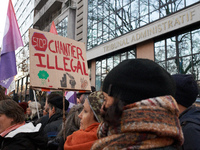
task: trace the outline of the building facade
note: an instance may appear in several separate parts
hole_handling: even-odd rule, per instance
[[[60,35],[74,39],[86,43],[87,55],[91,84],[96,87],[97,90],[100,90],[104,78],[110,70],[122,61],[126,59],[145,58],[153,60],[159,64],[171,74],[179,73],[186,74],[193,74],[200,86],[200,16],[198,15],[200,11],[200,0],[113,0],[35,0],[34,19],[33,28],[36,28],[40,30],[49,31],[52,20],[55,22],[57,30]]]
[[[29,84],[30,79],[29,78],[29,71],[28,67],[29,63],[29,28],[32,28],[33,26],[34,12],[34,0],[14,0],[13,3],[14,8],[20,31],[22,38],[24,46],[25,47],[17,49],[15,53],[16,55],[17,74],[15,77],[15,94],[18,94],[20,100],[28,100],[30,95],[29,96],[30,91]]]
[[[198,83],[200,80],[199,67],[200,69],[200,50],[198,45],[200,38],[199,21],[198,11],[200,7],[200,4],[198,0],[189,1],[185,0],[164,1],[160,0],[112,0],[104,2],[88,0],[88,26],[87,57],[88,61],[90,61],[96,74],[93,81],[97,88],[100,89],[103,80],[109,70],[116,64],[115,53],[119,52],[121,57],[121,62],[125,51],[134,50],[134,54],[135,58],[145,58],[152,59],[166,69],[171,74],[179,73],[186,74],[193,74]]]

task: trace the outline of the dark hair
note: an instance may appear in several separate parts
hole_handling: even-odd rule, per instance
[[[76,94],[77,98],[80,99],[81,95],[86,94],[88,95],[91,94],[91,93],[96,91],[96,88],[93,86],[91,86],[91,91],[80,91],[77,93]],[[84,103],[83,101],[82,105]]]
[[[23,123],[25,121],[25,117],[23,108],[21,106],[20,107],[18,103],[13,100],[5,99],[7,100],[0,101],[0,114],[5,114],[8,118],[12,118],[14,120],[13,123],[13,124],[18,123]]]
[[[105,113],[103,114],[102,115],[103,120],[107,123],[108,123],[109,126],[118,126],[120,123],[120,119],[123,111],[123,107],[128,104],[125,103],[125,102],[119,99],[119,94],[118,92],[116,96],[116,93],[114,96],[113,94],[114,101],[112,105],[108,108],[105,108],[105,105],[103,109],[104,109]]]
[[[96,88],[93,86],[91,86],[91,91],[94,92],[96,91]]]
[[[58,113],[63,114],[63,110],[54,105],[50,103],[48,103],[50,109],[52,110],[54,106],[55,112],[56,115]]]
[[[0,88],[0,100],[5,100],[6,98],[5,91],[2,91],[4,90]]]
[[[5,94],[6,99],[8,99],[13,100],[10,96],[6,95]],[[17,103],[18,103],[18,102],[17,101]]]

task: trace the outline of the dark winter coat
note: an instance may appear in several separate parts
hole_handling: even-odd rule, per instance
[[[48,137],[48,141],[54,139],[57,135],[60,130],[61,130],[62,122],[63,118],[62,120],[62,114],[58,113],[53,115],[49,118],[49,119],[45,127],[44,128],[44,132],[47,136]]]
[[[41,150],[46,150],[47,140],[43,135],[42,131],[41,130],[41,124],[39,124],[35,127],[32,123],[28,123],[10,132],[4,137],[1,137],[0,135],[0,140],[1,150],[38,150],[38,148]]]
[[[184,143],[182,147],[182,150],[188,150],[188,149],[192,150],[196,149],[200,149],[200,107],[198,105],[194,104],[182,113],[181,113],[179,117],[183,132],[184,136]]]
[[[41,123],[43,128],[45,127],[47,123],[49,118],[49,114],[48,114],[44,116],[43,116],[35,122],[37,123],[35,124]]]

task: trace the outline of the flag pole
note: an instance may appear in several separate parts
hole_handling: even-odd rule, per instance
[[[63,88],[62,92],[63,90],[63,130],[64,128],[63,133],[63,135],[64,141],[66,137],[65,132],[65,122],[66,118],[65,113],[65,90]]]
[[[40,118],[38,106],[38,102],[37,102],[35,90],[33,90],[35,103],[36,108],[38,117],[38,120]]]

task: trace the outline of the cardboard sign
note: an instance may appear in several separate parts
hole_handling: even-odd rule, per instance
[[[30,65],[30,86],[38,88],[62,89],[75,90],[91,90],[90,85],[88,71],[85,44],[74,40],[57,35],[48,32],[44,32],[39,30],[33,29],[29,29],[29,37]]]

